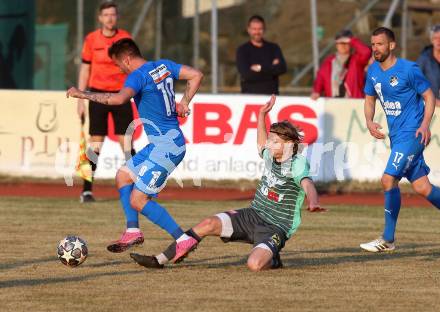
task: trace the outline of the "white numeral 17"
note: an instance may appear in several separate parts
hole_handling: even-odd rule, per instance
[[[395,152],[394,163],[399,163],[402,158],[404,154],[403,153]]]

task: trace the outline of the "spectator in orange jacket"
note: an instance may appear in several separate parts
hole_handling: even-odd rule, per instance
[[[365,68],[370,58],[371,54],[370,48],[359,39],[353,36],[351,30],[341,30],[335,37],[336,53],[327,57],[321,65],[314,83],[311,98],[316,101],[321,95],[328,97],[364,98],[363,90],[365,81]]]

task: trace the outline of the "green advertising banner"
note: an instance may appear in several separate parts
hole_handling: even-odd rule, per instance
[[[9,89],[33,89],[33,84],[34,45],[34,31],[35,9],[35,4],[33,0],[16,0],[14,1],[0,1],[0,88]]]
[[[66,24],[54,24],[50,25],[36,25],[35,48],[35,57],[34,80],[34,89],[45,90],[63,90],[66,88],[65,81],[65,66],[66,44],[68,28]]]

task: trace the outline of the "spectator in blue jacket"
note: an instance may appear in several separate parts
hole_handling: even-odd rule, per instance
[[[417,62],[421,69],[424,74],[431,84],[431,88],[435,94],[436,100],[436,106],[440,106],[440,24],[436,24],[438,25],[433,26],[430,33],[431,45],[425,47],[421,54],[417,60]]]

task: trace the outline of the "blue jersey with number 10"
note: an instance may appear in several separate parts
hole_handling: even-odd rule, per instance
[[[127,78],[123,87],[132,88],[136,93],[134,99],[137,106],[140,118],[143,119],[143,126],[148,136],[163,136],[170,130],[175,129],[180,131],[177,116],[174,89],[174,80],[178,79],[181,67],[181,65],[164,59],[155,61],[149,61],[131,73]]]
[[[416,63],[403,59],[398,58],[395,64],[387,70],[383,70],[377,61],[372,64],[368,69],[364,91],[366,95],[378,97],[386,115],[391,143],[398,143],[413,139],[416,131],[420,126],[424,115],[424,105],[422,95],[431,85],[424,76]]]

